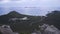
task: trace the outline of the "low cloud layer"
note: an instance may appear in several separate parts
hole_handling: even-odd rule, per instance
[[[48,11],[53,11],[53,10],[60,10],[60,0],[2,0],[2,1],[0,1],[0,10],[1,10],[0,12],[1,14],[8,13],[9,11],[14,10],[16,9],[16,11],[20,12],[20,13],[23,13],[23,14],[29,14],[29,15],[46,15],[48,13]],[[2,11],[1,8],[4,9],[3,12],[1,12]],[[21,7],[21,8],[18,8]],[[26,8],[26,7],[28,7]],[[4,11],[4,10],[6,10]],[[22,9],[22,10],[21,10]],[[22,12],[21,12],[22,11]]]

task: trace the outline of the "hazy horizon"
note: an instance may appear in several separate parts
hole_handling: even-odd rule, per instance
[[[39,16],[45,16],[48,12],[49,11],[50,12],[54,10],[60,10],[60,0],[0,0],[0,15],[6,14],[9,13],[9,12],[14,10],[22,14],[32,15]]]

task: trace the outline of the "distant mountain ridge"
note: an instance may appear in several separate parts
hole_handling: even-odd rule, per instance
[[[41,23],[40,20],[41,20],[41,16],[29,16],[29,15],[24,15],[19,13],[15,11],[11,11],[11,12],[5,15],[0,16],[0,24],[7,24],[7,25],[10,25],[15,28],[16,31],[17,30],[17,31],[22,31],[22,30],[30,30],[34,28],[37,28],[38,24],[40,24]],[[12,20],[10,20],[11,19],[13,18],[13,20],[16,20],[16,21],[12,21]],[[21,20],[21,19],[24,19],[24,20]],[[25,19],[28,19],[28,20],[25,20]],[[44,16],[43,16],[44,17]],[[16,19],[17,19],[17,20]],[[9,20],[10,20],[10,21]],[[14,29],[13,30],[14,30]]]
[[[41,16],[32,16],[21,14],[15,11],[11,11],[11,12],[5,15],[0,16],[1,21],[0,19],[1,24],[2,23],[6,23],[4,22],[9,23],[9,21],[8,20],[12,18],[24,18],[25,17],[29,19],[29,22],[33,23],[32,22],[34,23],[39,22],[40,22],[41,19]],[[43,16],[42,16],[43,19],[45,17]],[[28,22],[27,20],[26,22]]]

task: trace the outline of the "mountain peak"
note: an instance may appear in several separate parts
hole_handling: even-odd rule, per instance
[[[19,14],[19,13],[15,11],[12,11],[8,14]]]
[[[23,15],[15,11],[11,11],[11,12],[6,15],[8,15],[12,17],[19,17]]]

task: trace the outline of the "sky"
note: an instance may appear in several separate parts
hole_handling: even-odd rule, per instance
[[[60,10],[60,0],[0,0],[0,15],[3,15],[9,13],[9,12],[14,10],[22,14],[32,15],[37,16],[45,16],[48,12],[49,11],[50,12],[56,10]]]

